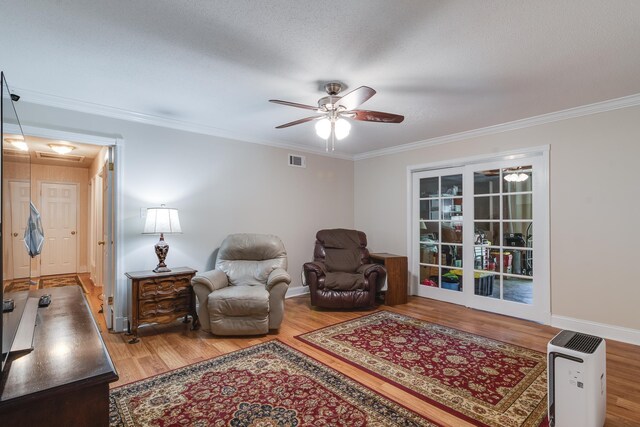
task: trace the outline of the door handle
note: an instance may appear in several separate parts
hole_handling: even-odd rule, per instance
[[[14,237],[17,237],[18,235],[17,231],[16,233],[15,231],[13,234]]]
[[[100,241],[96,244],[100,245],[104,245],[105,243],[105,241]]]
[[[71,231],[71,235],[75,235],[76,233],[76,231]]]

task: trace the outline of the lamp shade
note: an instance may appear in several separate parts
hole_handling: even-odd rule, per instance
[[[147,214],[143,234],[172,233],[182,233],[178,214],[178,210],[174,208],[168,208],[163,206],[159,207],[147,208]]]

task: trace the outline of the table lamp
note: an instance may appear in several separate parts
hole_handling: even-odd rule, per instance
[[[159,262],[157,266],[153,271],[157,273],[172,271],[164,263],[169,249],[169,245],[164,241],[164,233],[182,233],[178,214],[178,210],[174,208],[167,208],[164,204],[158,207],[147,208],[147,214],[143,234],[155,234],[160,233],[160,240],[155,246],[155,252],[158,258]]]

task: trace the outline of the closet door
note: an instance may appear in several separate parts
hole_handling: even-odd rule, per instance
[[[41,259],[41,276],[77,273],[77,184],[71,184],[42,182],[41,187],[41,198],[43,225],[45,238]]]

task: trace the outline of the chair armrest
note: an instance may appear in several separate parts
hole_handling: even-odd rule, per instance
[[[215,290],[221,289],[228,286],[228,279],[226,275],[222,270],[212,270],[206,271],[198,274],[191,279],[191,283],[194,288],[198,285],[208,289],[210,293]]]
[[[377,271],[378,275],[384,278],[386,275],[386,270],[383,265],[377,264],[362,264],[357,270],[358,273],[362,273],[367,279],[371,274],[372,273]]]
[[[266,287],[267,291],[271,292],[271,290],[276,284],[281,283],[285,283],[289,285],[291,281],[291,277],[287,271],[281,268],[276,268],[268,275]]]
[[[324,263],[316,261],[312,262],[308,262],[303,265],[303,268],[304,272],[313,272],[319,277],[326,275],[326,268]]]

